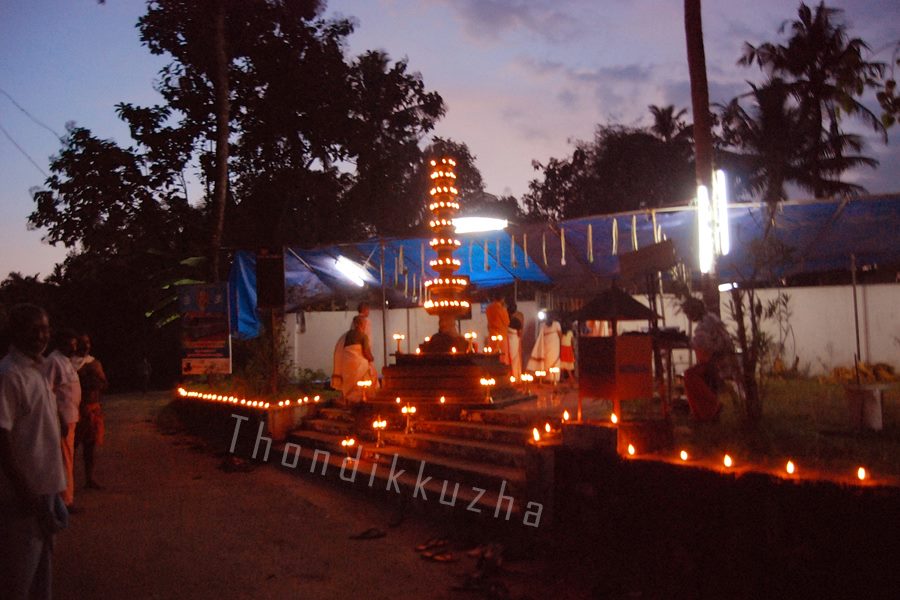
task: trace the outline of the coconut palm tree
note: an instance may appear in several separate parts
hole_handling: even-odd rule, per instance
[[[841,10],[827,7],[822,1],[814,10],[802,3],[798,11],[798,19],[782,24],[781,33],[789,28],[790,36],[785,44],[766,43],[756,46],[746,43],[739,64],[747,66],[755,63],[771,77],[783,80],[796,103],[809,143],[804,145],[807,152],[806,161],[810,170],[810,190],[819,198],[834,191],[832,176],[841,174],[834,169],[855,167],[856,160],[844,160],[834,144],[848,148],[854,147],[839,129],[842,118],[846,114],[858,118],[886,138],[885,129],[879,117],[861,103],[859,98],[866,89],[877,89],[885,68],[884,63],[867,61],[864,56],[870,49],[861,38],[850,38],[845,24],[840,20]]]
[[[661,107],[654,105],[649,105],[649,109],[654,119],[654,123],[650,128],[651,132],[664,142],[668,144],[678,139],[682,139],[690,134],[690,126],[685,123],[683,119],[687,112],[687,109],[681,109],[676,114],[674,105]]]
[[[745,189],[764,200],[773,212],[779,201],[786,199],[785,185],[792,184],[811,192],[835,196],[855,195],[865,190],[856,184],[841,181],[840,177],[847,170],[861,166],[876,167],[877,161],[859,154],[864,143],[858,135],[844,133],[832,122],[830,129],[821,131],[812,140],[809,135],[808,121],[802,108],[793,99],[791,85],[776,78],[761,86],[751,85],[752,91],[741,98],[734,99],[721,110],[722,136],[722,158],[736,167]],[[741,105],[742,98],[750,98],[753,104],[748,110]]]

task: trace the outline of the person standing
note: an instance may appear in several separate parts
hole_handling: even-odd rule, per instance
[[[67,514],[60,494],[66,487],[65,471],[60,450],[60,434],[57,406],[45,375],[43,354],[50,337],[48,316],[43,309],[33,304],[21,304],[13,307],[9,314],[10,350],[0,363],[0,590],[5,598],[13,600],[52,598],[52,551],[54,534],[66,526]]]
[[[492,348],[493,352],[499,352],[501,357],[501,362],[505,364],[509,364],[509,347],[507,341],[510,318],[502,295],[497,294],[492,298],[492,302],[488,305],[485,311],[487,321],[488,333],[488,337],[485,341],[485,345]],[[491,337],[498,338],[492,341]]]
[[[567,374],[570,382],[574,385],[577,381],[577,377],[575,373],[574,331],[570,321],[565,321],[562,327],[563,332],[560,339],[560,369]]]
[[[108,382],[101,363],[91,353],[91,338],[83,333],[78,339],[77,351],[70,359],[79,376],[82,392],[82,400],[75,438],[75,447],[83,446],[83,457],[85,468],[86,488],[99,490],[103,488],[94,480],[95,451],[97,446],[102,445],[105,431],[105,427],[101,404],[101,393],[107,389]]]
[[[71,358],[77,350],[77,336],[72,330],[64,329],[56,333],[54,349],[44,361],[45,373],[55,397],[60,427],[62,457],[66,475],[66,488],[61,496],[70,512],[74,512],[74,450],[76,425],[79,420],[79,412],[81,401],[81,387],[79,377],[71,362]]]
[[[366,379],[374,371],[373,356],[368,337],[365,332],[365,319],[358,315],[353,318],[351,329],[344,336],[344,343],[342,349],[341,363],[342,385],[341,389],[345,400],[356,399],[361,394],[356,382]]]
[[[708,312],[702,300],[690,297],[683,305],[684,313],[695,325],[691,344],[697,359],[697,364],[687,369],[684,374],[685,389],[693,417],[698,421],[715,421],[723,408],[718,398],[718,383],[720,379],[720,371],[734,353],[733,343],[722,321],[715,315]]]
[[[524,316],[513,299],[508,300],[509,324],[509,330],[508,340],[511,375],[517,379],[521,376],[522,370],[522,335],[524,327]]]
[[[552,314],[548,313],[539,330],[527,367],[528,371],[546,371],[545,379],[552,382],[559,381],[559,373],[551,373],[550,369],[554,367],[560,367],[560,360],[561,338],[562,333],[560,323]]]

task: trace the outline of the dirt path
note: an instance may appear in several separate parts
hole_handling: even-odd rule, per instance
[[[76,503],[83,511],[72,516],[70,528],[58,537],[55,564],[55,594],[58,599],[175,598],[365,598],[404,599],[473,597],[450,591],[461,575],[473,570],[474,561],[464,555],[458,563],[440,564],[422,560],[412,547],[442,531],[419,515],[406,519],[400,527],[389,529],[391,510],[335,487],[265,465],[248,473],[227,473],[219,468],[223,458],[197,439],[183,434],[166,435],[158,429],[153,418],[168,400],[164,394],[110,396],[105,406],[108,429],[106,445],[98,453],[97,478],[105,488],[101,491],[82,490],[83,475],[76,470]],[[374,526],[389,532],[381,539],[354,541],[348,537]]]

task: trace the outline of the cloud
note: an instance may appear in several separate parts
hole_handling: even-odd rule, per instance
[[[585,22],[578,17],[579,0],[434,0],[447,4],[461,17],[467,32],[479,39],[487,37],[493,38],[504,33],[523,29],[547,41],[557,43],[569,41],[586,33],[588,28]]]

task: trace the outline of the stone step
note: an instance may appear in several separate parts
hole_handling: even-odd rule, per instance
[[[518,445],[494,443],[423,433],[412,433],[407,435],[401,432],[390,431],[384,433],[384,439],[388,444],[417,449],[430,453],[480,462],[486,464],[520,468],[524,467],[526,449],[524,443]]]
[[[355,419],[352,413],[347,409],[338,407],[320,407],[316,412],[316,418],[320,419],[338,421],[343,421],[353,423]]]
[[[467,510],[487,516],[494,516],[500,493],[513,498],[512,516],[519,519],[526,509],[527,502],[524,469],[513,469],[480,465],[469,461],[454,460],[398,446],[376,448],[371,444],[361,449],[355,486],[361,489],[368,488],[392,494],[397,493],[389,481],[396,454],[395,472],[404,471],[396,479],[401,494],[412,497],[421,467],[423,471],[422,482],[431,477],[422,487],[428,502],[436,507],[445,507],[451,501],[454,491],[458,489],[455,510]],[[289,435],[288,442],[301,446],[299,466],[291,467],[295,450],[291,448],[288,454],[287,464],[283,464],[284,445],[275,446],[269,460],[283,467],[295,469],[303,476],[322,475],[324,464],[325,475],[337,479],[341,468],[346,465],[344,481],[351,476],[352,463],[345,463],[346,454],[340,446],[341,437],[305,430],[298,430]],[[498,518],[505,519],[508,501],[502,508]],[[312,464],[313,455],[317,450],[316,463]],[[422,500],[420,491],[416,499]]]
[[[354,423],[342,420],[328,419],[308,419],[303,421],[303,427],[308,430],[335,435],[346,436],[354,433]]]
[[[534,427],[542,428],[548,420],[547,416],[525,412],[503,411],[477,409],[468,411],[461,417],[464,421],[483,424],[530,430]],[[559,418],[554,421],[558,422]]]
[[[524,427],[511,427],[503,425],[495,425],[479,423],[437,420],[417,422],[414,427],[418,433],[425,433],[451,437],[514,445],[524,444],[531,437],[531,429]]]

